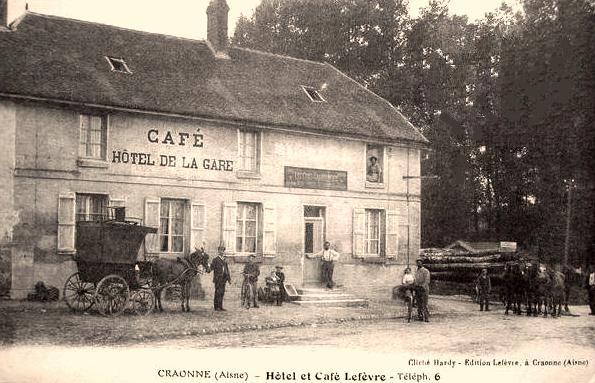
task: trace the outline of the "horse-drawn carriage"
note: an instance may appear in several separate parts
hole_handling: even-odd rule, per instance
[[[64,285],[63,296],[66,303],[71,309],[77,312],[84,312],[93,307],[103,315],[119,315],[127,308],[129,301],[133,311],[138,314],[147,314],[151,312],[155,304],[155,296],[149,280],[142,281],[139,277],[139,271],[137,259],[138,253],[146,235],[157,232],[156,228],[141,225],[138,220],[131,221],[121,218],[114,219],[78,222],[76,226],[76,255],[75,259],[78,271],[70,276]],[[120,216],[121,212],[117,212],[116,216]]]
[[[78,222],[76,228],[76,262],[78,271],[69,277],[64,286],[63,297],[69,307],[76,312],[84,312],[94,307],[103,315],[119,315],[129,306],[135,314],[144,315],[148,314],[156,307],[163,312],[160,297],[163,290],[171,286],[179,287],[183,311],[190,311],[189,305],[190,283],[195,276],[209,270],[208,255],[202,248],[188,255],[174,259],[157,259],[153,261],[137,261],[139,250],[147,234],[157,232],[156,228],[141,225],[138,219],[126,220],[124,208],[115,208],[115,219]]]

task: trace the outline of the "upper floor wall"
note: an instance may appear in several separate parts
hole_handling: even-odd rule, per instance
[[[222,182],[228,184],[337,190],[360,192],[419,195],[420,149],[384,145],[344,138],[287,131],[278,131],[196,120],[119,112],[106,113],[55,108],[39,104],[6,104],[15,108],[16,140],[16,169],[61,171],[75,173],[83,177],[88,174],[103,174],[107,177],[127,176],[169,179],[173,182],[195,181]]]

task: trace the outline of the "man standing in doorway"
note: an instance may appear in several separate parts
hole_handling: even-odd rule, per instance
[[[417,296],[418,312],[418,318],[426,322],[429,322],[429,311],[427,305],[428,305],[429,291],[430,277],[430,273],[428,269],[423,266],[422,261],[419,259],[416,261],[417,269],[415,276],[415,283]]]
[[[340,258],[340,254],[330,248],[331,245],[329,241],[325,241],[323,250],[313,255],[321,257],[322,265],[321,264],[322,279],[323,283],[325,283],[327,288],[332,289],[335,285],[333,281],[334,262]]]
[[[225,248],[222,244],[217,248],[217,256],[213,260],[211,264],[211,269],[213,272],[213,282],[215,286],[214,301],[214,311],[226,311],[223,307],[223,299],[225,292],[226,283],[231,283],[229,268],[224,256]]]

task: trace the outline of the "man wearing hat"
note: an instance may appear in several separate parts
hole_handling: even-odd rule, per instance
[[[429,322],[428,300],[429,296],[430,274],[429,270],[425,268],[421,260],[419,259],[416,261],[417,269],[415,276],[415,282],[417,298],[418,308],[418,319],[426,321],[424,322]]]
[[[257,298],[257,285],[258,277],[260,274],[260,270],[259,265],[255,263],[255,255],[251,254],[248,259],[250,261],[244,266],[243,274],[248,277],[248,282],[252,291],[253,303],[254,309],[259,307],[256,300]]]
[[[322,280],[328,289],[332,289],[335,284],[333,280],[334,266],[334,262],[338,260],[340,256],[340,254],[331,248],[331,245],[329,241],[325,241],[323,246],[323,250],[319,252],[312,255],[312,257],[321,257],[321,268]]]
[[[282,302],[287,300],[287,294],[284,286],[285,276],[283,270],[283,266],[279,265],[278,265],[274,267],[276,268],[275,274],[278,282],[280,294],[280,301],[277,302],[278,305],[282,305]]]
[[[223,307],[223,299],[225,292],[226,283],[231,283],[229,268],[224,256],[225,248],[222,244],[217,248],[217,256],[213,260],[210,268],[213,272],[213,282],[215,286],[214,301],[214,311],[226,311]]]
[[[476,289],[478,297],[478,302],[480,306],[480,311],[484,311],[484,305],[485,307],[485,311],[490,311],[489,306],[489,295],[491,291],[491,281],[486,268],[482,268],[481,272],[476,281]]]

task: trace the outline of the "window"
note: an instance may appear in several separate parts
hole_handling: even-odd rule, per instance
[[[315,253],[321,250],[324,242],[324,236],[325,224],[324,220],[325,214],[325,208],[317,206],[304,206],[304,252],[307,254]]]
[[[88,194],[76,193],[76,221],[100,221],[106,219],[107,217],[108,196],[100,194]]]
[[[240,129],[239,132],[239,170],[244,172],[255,173],[259,173],[260,157],[260,132],[246,129]]]
[[[115,72],[119,72],[128,74],[132,74],[123,58],[118,58],[105,56],[110,66],[111,70]]]
[[[382,184],[384,181],[384,148],[380,145],[368,144],[366,147],[366,182],[374,184]]]
[[[236,234],[236,252],[247,254],[256,254],[259,250],[262,235],[260,221],[261,211],[260,204],[252,203],[241,203],[237,203]]]
[[[107,123],[107,116],[103,115],[92,115],[82,114],[80,117],[80,135],[79,156],[85,158],[105,160],[106,156]]]
[[[302,86],[303,89],[306,93],[312,102],[325,102],[325,100],[315,88],[310,87]]]
[[[160,208],[159,242],[161,252],[176,253],[180,253],[184,251],[185,240],[186,218],[185,210],[186,210],[186,200],[168,199],[161,199]]]
[[[366,209],[365,214],[365,230],[364,245],[365,253],[369,255],[374,255],[381,256],[384,252],[384,227],[383,210],[376,210]]]

